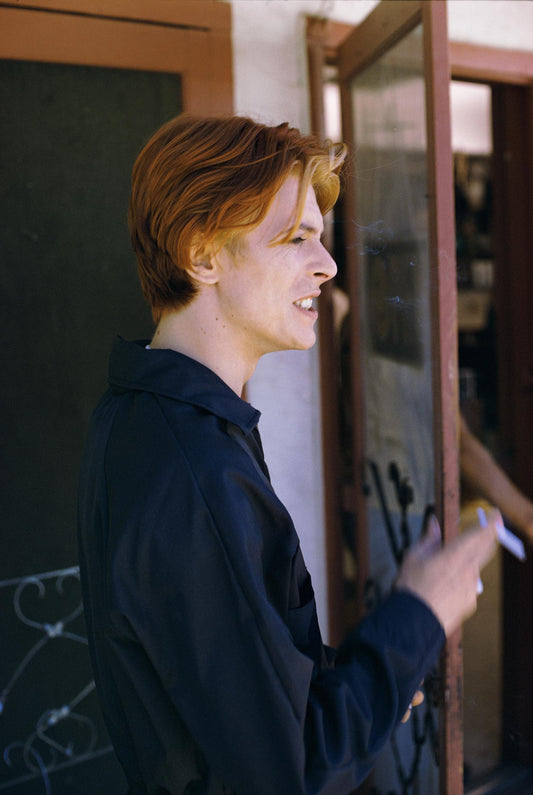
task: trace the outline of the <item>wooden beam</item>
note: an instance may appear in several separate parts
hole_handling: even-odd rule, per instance
[[[215,0],[160,0],[152,0],[148,3],[144,0],[35,0],[12,2],[1,0],[0,6],[27,12],[39,10],[50,13],[60,13],[73,16],[105,18],[120,21],[135,21],[139,23],[157,24],[208,31],[229,31],[231,24],[231,6],[227,3],[222,3]]]
[[[523,85],[533,85],[533,52],[487,47],[452,41],[450,45],[450,54],[451,74],[453,78],[488,83],[501,83]]]
[[[331,645],[338,646],[345,635],[344,615],[344,593],[341,491],[338,382],[339,362],[339,335],[334,323],[333,293],[334,289],[332,281],[322,285],[322,293],[319,300],[319,317],[318,330],[320,363],[321,419],[324,483],[324,507],[328,613],[328,640]],[[325,50],[323,45],[327,35],[328,22],[322,19],[307,18],[307,44],[311,121],[311,131],[321,139],[325,138],[324,83]],[[325,245],[333,254],[333,236],[332,213],[325,217]]]
[[[51,8],[62,4],[46,0],[37,0],[44,7],[37,10],[22,6],[14,8],[0,2],[0,57],[8,59],[38,61],[175,73],[182,76],[184,107],[189,112],[209,114],[231,113],[233,105],[231,42],[230,30],[231,6],[206,0],[197,1],[206,13],[212,6],[223,7],[224,13],[215,15],[219,23],[218,28],[208,29],[193,28],[176,24],[178,20],[199,20],[199,15],[190,13],[188,1],[183,6],[189,12],[182,18],[176,12],[183,4],[163,3],[176,8],[166,18],[174,23],[170,26],[139,19],[119,19],[109,14],[113,11],[119,11],[123,0],[106,0],[107,15],[66,13]],[[78,0],[73,0],[72,6],[97,9],[101,4]],[[139,9],[139,2],[131,2],[130,16]],[[162,11],[162,3],[155,2],[156,10]],[[143,11],[146,18],[146,3]]]
[[[338,60],[339,78],[342,80],[360,71],[368,66],[421,22],[422,7],[426,4],[421,0],[403,0],[399,2],[395,0],[383,0],[374,9],[369,16],[364,19],[344,41],[338,52]]]
[[[449,93],[450,71],[448,50],[446,4],[440,0],[434,0],[423,7],[424,53],[426,92],[428,193],[431,206],[429,236],[430,260],[430,291],[432,327],[433,396],[436,511],[447,541],[459,533],[459,497],[457,357],[457,315],[453,170]],[[463,788],[463,716],[461,629],[448,638],[441,662],[442,682],[440,720],[440,792],[449,795],[461,795]]]

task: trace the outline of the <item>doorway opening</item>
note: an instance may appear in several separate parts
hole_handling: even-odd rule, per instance
[[[493,164],[491,87],[485,84],[451,81],[452,144],[454,163],[458,320],[459,397],[461,416],[471,432],[498,462],[501,457],[499,434],[497,352],[494,299]],[[501,553],[500,549],[483,573],[484,592],[474,616],[465,623],[463,630],[464,750],[465,786],[494,770],[501,761],[502,661],[502,598]],[[466,482],[461,483],[461,521],[466,526],[474,519],[480,503],[479,497]]]
[[[506,72],[492,83],[493,72],[484,77],[464,75],[452,84],[452,111],[457,227],[458,338],[461,412],[486,449],[528,496],[532,493],[530,472],[523,450],[532,413],[530,404],[533,388],[528,301],[533,285],[527,266],[531,226],[525,217],[532,206],[527,188],[531,175],[530,131],[533,120],[532,92],[528,81]],[[531,565],[519,563],[501,550],[483,576],[485,590],[476,616],[466,624],[464,634],[464,741],[465,785],[468,792],[496,792],[501,781],[518,793],[530,786],[532,737],[530,666],[532,639],[520,627],[530,626]],[[324,71],[325,134],[334,140],[341,139],[340,110],[335,64],[331,58]],[[361,609],[357,583],[357,559],[343,551],[344,616],[349,627]],[[345,484],[341,490],[343,522],[351,500]],[[468,137],[468,126],[473,126],[477,138]],[[342,241],[339,251],[342,280]],[[339,360],[342,348],[333,353]],[[464,503],[469,496],[463,489]]]

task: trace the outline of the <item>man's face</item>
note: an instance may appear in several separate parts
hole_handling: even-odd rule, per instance
[[[225,248],[217,255],[221,268],[221,277],[217,286],[219,292],[220,322],[224,323],[233,340],[233,349],[236,356],[239,352],[254,366],[260,356],[269,352],[291,349],[307,349],[313,345],[316,338],[314,327],[318,314],[312,304],[320,293],[320,286],[336,274],[336,265],[322,244],[323,219],[312,187],[308,190],[300,226],[288,243],[271,243],[294,222],[300,179],[291,175],[283,184],[261,224],[242,237],[235,254]]]

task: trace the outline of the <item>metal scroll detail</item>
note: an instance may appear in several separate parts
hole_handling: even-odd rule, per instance
[[[417,786],[424,749],[428,750],[436,766],[439,765],[439,743],[437,714],[438,710],[440,688],[438,671],[434,670],[426,678],[422,686],[424,694],[424,703],[413,711],[408,725],[397,730],[392,736],[390,743],[396,778],[400,786],[398,791],[388,789],[388,795],[410,795],[418,791]],[[399,507],[399,527],[395,526],[393,514],[389,507],[386,491],[380,469],[374,461],[368,460],[368,470],[371,476],[371,482],[366,484],[365,490],[368,495],[374,488],[384,524],[390,552],[396,567],[400,566],[406,553],[414,541],[408,520],[408,509],[414,501],[414,493],[407,476],[402,475],[396,462],[390,462],[388,466],[388,478],[392,484],[396,501],[394,515],[397,516]],[[384,596],[380,583],[371,578],[365,584],[366,605],[368,609],[375,608],[380,603]],[[410,730],[411,734],[409,753],[406,753],[405,744],[401,752],[399,745],[399,732],[404,732]],[[428,505],[423,516],[421,532],[425,529],[426,523],[433,510],[433,506]],[[383,794],[374,786],[371,790],[371,795]]]
[[[112,750],[102,725],[88,659],[78,568],[72,567],[0,582],[0,612],[4,637],[0,668],[0,792],[30,780],[40,781],[44,794],[52,795],[50,774],[63,767],[77,764]]]

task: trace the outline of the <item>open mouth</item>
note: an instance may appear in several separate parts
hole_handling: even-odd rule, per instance
[[[311,297],[307,297],[294,302],[294,305],[301,309],[308,310],[308,311],[313,309],[313,300]]]

